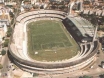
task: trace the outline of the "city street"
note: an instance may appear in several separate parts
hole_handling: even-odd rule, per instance
[[[1,65],[2,63],[3,67],[1,70],[1,78],[12,78],[11,73],[12,70],[9,68],[10,64],[10,62],[6,53],[3,57],[2,55]]]

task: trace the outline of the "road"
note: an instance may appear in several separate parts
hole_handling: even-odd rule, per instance
[[[10,62],[6,53],[3,57],[2,55],[1,65],[2,63],[3,67],[1,70],[1,77],[0,78],[14,78],[10,75],[12,75],[12,70],[8,67],[10,66]]]

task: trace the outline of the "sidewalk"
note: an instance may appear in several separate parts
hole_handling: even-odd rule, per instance
[[[2,55],[1,65],[2,63],[3,67],[1,70],[1,77],[0,78],[13,78],[11,75],[11,71],[8,71],[8,67],[10,63],[9,59],[8,58],[7,54],[6,53],[3,57]]]
[[[98,77],[98,75],[104,73],[104,69],[100,68],[96,68],[94,71],[94,69],[92,70],[80,71],[82,70],[71,73],[64,74],[56,75],[48,75],[41,77],[34,77],[37,78],[79,78],[81,76],[86,75],[91,76]]]

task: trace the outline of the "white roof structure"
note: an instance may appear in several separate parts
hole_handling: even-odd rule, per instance
[[[94,33],[94,29],[95,29],[90,22],[83,18],[79,17],[69,17],[71,16],[67,17],[76,25],[74,26],[78,26],[77,27],[84,37],[85,35],[86,37],[86,33],[87,34],[92,37],[93,37]]]

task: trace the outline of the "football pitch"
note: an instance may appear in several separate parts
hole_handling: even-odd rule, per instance
[[[32,59],[40,61],[57,61],[71,58],[71,57],[75,56],[80,49],[76,42],[74,40],[67,31],[63,25],[61,21],[47,20],[42,20],[38,21],[29,23],[27,27],[28,41],[27,46],[28,44],[28,54]]]

